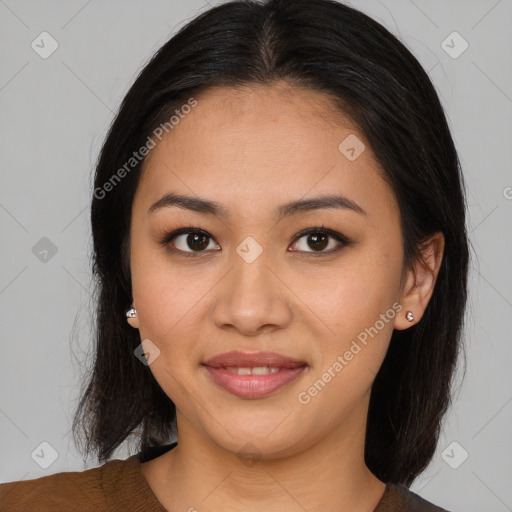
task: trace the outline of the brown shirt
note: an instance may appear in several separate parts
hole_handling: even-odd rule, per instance
[[[154,449],[153,456],[143,460],[140,453],[134,455],[125,460],[111,460],[99,467],[77,472],[63,472],[30,480],[0,484],[0,512],[53,512],[57,511],[104,512],[167,512],[150,487],[141,470],[141,463],[156,457],[175,446],[175,443]],[[373,512],[448,512],[444,509],[439,508],[424,500],[404,487],[388,484],[381,500]]]

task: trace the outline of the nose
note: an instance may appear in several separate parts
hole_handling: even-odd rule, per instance
[[[234,254],[232,268],[216,288],[216,296],[211,311],[211,319],[217,327],[226,330],[235,330],[246,336],[256,336],[266,331],[270,333],[288,326],[292,318],[292,312],[288,298],[293,295],[279,277],[279,270],[275,262],[266,257],[264,252],[255,260],[249,263],[237,254]]]

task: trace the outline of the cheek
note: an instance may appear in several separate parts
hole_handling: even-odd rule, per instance
[[[372,325],[393,305],[396,296],[394,292],[395,284],[383,276],[361,272],[361,275],[352,275],[342,282],[336,283],[329,295],[329,300],[323,304],[323,310],[331,321],[332,328],[335,333],[342,333],[346,336],[354,337],[366,328]]]
[[[187,342],[193,333],[194,327],[199,324],[197,316],[201,297],[204,296],[204,282],[199,279],[201,275],[194,277],[195,272],[184,273],[180,267],[172,264],[166,254],[165,250],[151,242],[141,243],[133,245],[131,257],[132,291],[140,323],[139,328],[141,339],[151,339],[171,362],[177,351],[187,349]],[[182,334],[189,333],[188,338]]]
[[[333,331],[317,345],[319,349],[317,362],[297,400],[309,408],[310,428],[313,428],[314,417],[322,417],[323,427],[338,425],[345,418],[350,417],[355,407],[361,406],[363,398],[368,394],[385,357],[393,330],[394,318],[401,307],[393,301],[393,294],[389,292],[389,284],[388,279],[365,273],[362,266],[360,275],[353,273],[338,281],[329,294],[329,300],[325,300],[322,304],[321,314]]]
[[[190,279],[185,281],[177,276],[168,275],[164,277],[157,274],[153,275],[150,269],[134,288],[134,297],[136,301],[140,322],[140,329],[141,337],[154,339],[161,350],[177,352],[181,349],[185,350],[189,339],[194,337],[194,331],[201,323],[199,317],[200,303],[204,293],[200,284]]]
[[[384,247],[368,246],[354,251],[339,266],[331,271],[329,276],[315,282],[305,279],[301,284],[307,292],[307,296],[320,316],[331,329],[330,336],[340,336],[344,339],[352,338],[365,329],[375,324],[382,314],[391,308],[399,295],[399,286],[401,271],[401,257],[399,251],[389,251]]]
[[[319,382],[317,387],[322,389],[323,399],[329,402],[343,396],[343,401],[349,406],[367,392],[384,359],[394,327],[394,319],[402,307],[396,302],[401,270],[400,242],[392,251],[378,244],[365,246],[364,250],[353,252],[350,257],[345,259],[343,267],[339,268],[336,277],[331,277],[328,287],[323,295],[317,292],[315,309],[330,328],[326,338],[322,340],[319,363],[312,373],[310,383]]]
[[[157,382],[178,408],[190,409],[188,388],[193,376],[197,370],[198,348],[195,341],[198,337],[198,327],[203,322],[198,317],[202,295],[200,286],[191,286],[191,282],[171,272],[166,275],[155,265],[148,265],[133,283],[133,291],[140,322],[139,329],[141,340],[149,339],[158,347],[159,355],[151,364],[150,369]]]

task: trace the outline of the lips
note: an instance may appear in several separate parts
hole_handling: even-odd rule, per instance
[[[235,367],[239,368],[248,367],[253,368],[257,367],[280,368],[296,368],[300,366],[306,366],[305,362],[273,352],[244,353],[237,351],[233,351],[215,356],[204,363],[204,365],[214,368],[222,368]]]
[[[302,374],[307,367],[306,362],[271,352],[246,353],[234,351],[215,356],[209,359],[203,364],[214,383],[235,396],[248,399],[262,398],[277,391],[293,381]]]

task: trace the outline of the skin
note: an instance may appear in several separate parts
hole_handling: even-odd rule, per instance
[[[419,321],[431,296],[442,257],[444,238],[439,232],[425,245],[424,259],[409,269],[404,269],[399,207],[361,130],[340,112],[335,112],[329,96],[279,83],[271,85],[240,88],[211,88],[196,98],[198,103],[148,155],[132,207],[130,257],[134,305],[138,315],[128,322],[140,331],[141,340],[149,339],[161,351],[149,367],[158,383],[176,405],[179,443],[175,449],[141,466],[143,474],[160,502],[169,510],[228,511],[372,511],[386,489],[364,464],[364,437],[372,382],[385,356],[393,329],[405,329]],[[248,352],[272,351],[307,362],[308,367],[299,378],[266,398],[244,399],[232,395],[214,383],[200,364],[212,356],[232,350]],[[401,309],[307,404],[300,403],[297,397],[319,379],[365,328],[372,326],[396,302]],[[273,209],[290,201],[333,193],[342,194],[363,208],[366,215],[348,209],[326,208],[300,213],[277,221]],[[169,191],[214,200],[230,210],[231,216],[224,218],[172,206],[148,213],[150,207]],[[353,243],[345,247],[331,237],[320,256],[306,236],[296,238],[300,230],[321,225],[347,236]],[[207,249],[188,258],[195,246],[187,245],[187,235],[181,235],[164,246],[159,242],[174,229],[198,226],[209,234]],[[353,162],[346,158],[337,146],[352,133],[367,147]],[[250,235],[263,250],[256,260],[249,264],[235,250]],[[250,463],[240,455],[247,451],[258,454]],[[414,322],[406,321],[406,311],[413,311]]]

